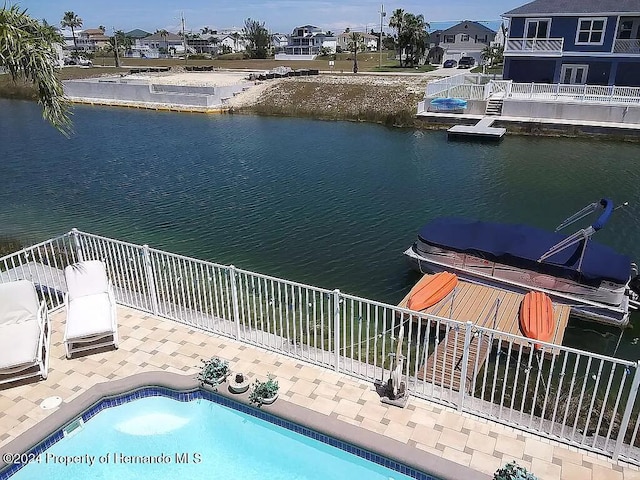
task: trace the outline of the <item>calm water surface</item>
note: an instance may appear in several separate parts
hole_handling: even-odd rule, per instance
[[[631,205],[617,211],[607,228],[597,234],[597,240],[640,260],[640,145],[590,140],[508,137],[500,144],[448,143],[444,132],[419,132],[352,123],[239,116],[195,115],[115,108],[81,107],[74,108],[75,134],[68,140],[42,121],[36,103],[0,100],[0,235],[39,241],[75,228],[91,232],[302,282],[396,304],[418,279],[408,268],[402,254],[422,224],[439,215],[457,215],[487,220],[530,224],[552,229],[573,212],[605,195]],[[619,331],[573,320],[564,343],[613,354]],[[633,342],[640,334],[638,327],[627,330],[620,354],[631,359],[640,358],[640,347]]]

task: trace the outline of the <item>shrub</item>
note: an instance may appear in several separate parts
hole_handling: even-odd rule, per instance
[[[251,403],[255,403],[259,406],[262,404],[264,399],[268,399],[272,398],[277,394],[279,387],[278,383],[273,375],[269,374],[267,381],[263,382],[256,380],[252,386],[252,389],[249,396],[249,400]]]
[[[208,384],[216,388],[221,379],[227,376],[229,372],[228,362],[217,357],[213,357],[208,360],[202,360],[203,364],[202,368],[197,377],[201,384],[201,385]]]
[[[494,473],[494,480],[538,480],[536,476],[529,472],[523,467],[519,465],[514,461],[508,463],[499,469]]]

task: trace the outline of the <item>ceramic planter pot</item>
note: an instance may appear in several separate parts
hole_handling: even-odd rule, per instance
[[[233,375],[229,381],[229,390],[233,393],[243,393],[247,391],[250,385],[249,379],[243,374],[238,373]]]
[[[278,393],[277,392],[274,396],[267,398],[260,397],[260,403],[264,405],[269,405],[275,402],[278,397]]]

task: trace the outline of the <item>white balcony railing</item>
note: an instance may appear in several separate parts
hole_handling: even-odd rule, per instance
[[[640,54],[640,39],[616,39],[614,45],[614,53],[633,54]]]
[[[527,54],[544,55],[561,55],[563,51],[564,38],[508,38],[505,48],[505,53]]]
[[[23,279],[32,280],[51,311],[63,307],[66,288],[63,271],[66,266],[80,260],[102,260],[105,264],[119,304],[142,310],[191,327],[229,337],[371,382],[382,382],[388,378],[391,354],[400,352],[404,360],[402,377],[409,393],[523,430],[609,456],[640,464],[639,412],[640,362],[633,362],[541,342],[539,350],[534,351],[530,340],[493,330],[490,326],[500,307],[498,301],[481,321],[464,323],[342,293],[178,255],[151,248],[75,231],[0,258],[0,283]],[[405,340],[398,346],[399,331],[402,327]],[[455,294],[450,299],[451,310],[457,300]]]

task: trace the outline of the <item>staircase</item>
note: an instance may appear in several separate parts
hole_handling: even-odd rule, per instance
[[[487,103],[486,109],[485,110],[485,114],[488,115],[499,116],[502,112],[503,103],[503,99],[499,98],[490,98]]]

